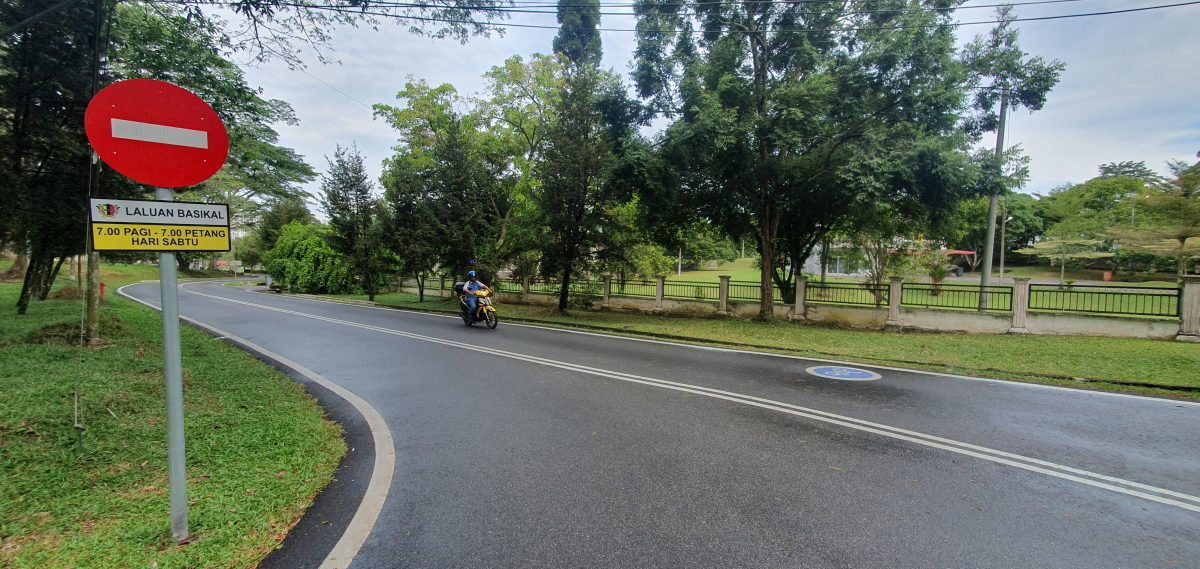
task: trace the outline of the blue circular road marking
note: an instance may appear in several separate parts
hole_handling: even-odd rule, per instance
[[[851,381],[870,381],[877,380],[881,378],[879,374],[869,371],[861,369],[837,366],[814,366],[806,369],[807,373],[820,377],[831,379]]]

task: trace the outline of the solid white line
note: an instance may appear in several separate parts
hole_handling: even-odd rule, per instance
[[[1025,456],[846,416],[762,398],[700,386],[596,368],[529,355],[467,344],[460,342],[327,317],[187,290],[189,294],[307,318],[449,346],[566,370],[695,394],[777,411],[944,450],[989,461],[1193,511],[1200,512],[1200,497]],[[1188,503],[1131,489],[1138,488],[1160,494],[1173,496],[1196,504]],[[1131,487],[1125,488],[1113,484],[1119,484]]]
[[[180,316],[183,320],[241,343],[281,363],[314,382],[328,389],[353,405],[366,421],[371,432],[375,449],[375,459],[370,481],[358,508],[339,540],[321,564],[318,569],[344,569],[349,566],[369,535],[381,512],[393,478],[395,463],[395,452],[393,438],[389,428],[379,412],[367,402],[342,386],[287,358],[249,341],[188,317]],[[132,285],[125,285],[117,290],[119,295],[158,310],[156,306],[125,293],[124,289]],[[178,286],[184,291],[183,285],[197,283],[182,283]]]
[[[697,345],[665,340],[627,336],[616,334],[572,329],[529,323],[510,322],[504,324],[509,327],[519,327],[605,338],[743,355],[752,355],[833,364],[851,367],[864,367],[876,370],[884,370],[946,378],[991,383],[1011,387],[1060,391],[1080,396],[1093,396],[1119,398],[1190,407],[1200,407],[1200,402],[1112,392],[981,377],[850,361],[714,346]],[[457,319],[457,316],[399,308],[360,305],[314,298],[290,296],[297,300],[331,304],[441,318]],[[629,331],[630,335],[637,331]]]
[[[113,138],[118,138],[146,142],[157,143],[203,149],[208,149],[208,133],[204,131],[112,118],[111,123],[111,130]]]

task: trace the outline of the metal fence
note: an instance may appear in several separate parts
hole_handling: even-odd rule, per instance
[[[875,285],[867,283],[838,283],[832,282],[820,283],[809,282],[806,287],[805,296],[805,303],[826,303],[875,306],[882,306],[889,304],[890,289],[888,285]]]
[[[634,280],[627,279],[623,281],[618,279],[613,279],[611,286],[611,295],[616,296],[657,298],[657,285],[656,281]]]
[[[1164,287],[1138,287],[1098,285],[1070,285],[1034,284],[1030,286],[1029,310],[1175,318],[1180,317],[1180,289]],[[1014,286],[991,286],[984,289],[978,285],[952,284],[904,283],[900,301],[901,306],[969,310],[979,309],[980,294],[987,294],[987,310],[1001,312],[1013,311]],[[806,303],[835,304],[884,307],[889,304],[890,287],[886,284],[877,286],[866,283],[809,282],[806,289],[805,299]],[[683,300],[720,301],[720,284],[711,282],[666,281],[664,285],[664,297]],[[614,280],[611,289],[612,296],[655,298],[657,294],[657,282],[644,280]],[[761,289],[760,282],[730,281],[728,299],[736,301],[758,301]],[[577,280],[572,283],[571,291],[573,295],[598,296],[603,295],[603,280]],[[560,285],[552,281],[530,281],[530,293],[558,294]],[[520,280],[498,279],[493,285],[501,292],[523,292],[523,286]],[[450,289],[454,282],[453,278],[428,277],[425,284],[426,290]],[[403,286],[416,287],[415,279],[407,278],[400,281]],[[774,288],[775,303],[782,302],[780,291]]]
[[[901,295],[901,305],[931,308],[964,309],[978,309],[980,305],[980,295],[987,293],[987,310],[1011,312],[1013,300],[1013,286],[991,286],[984,288],[978,285],[950,284],[904,283]]]
[[[685,299],[708,301],[720,301],[720,285],[715,283],[691,282],[679,281],[666,281],[664,285],[664,298]]]
[[[1095,285],[1031,285],[1030,290],[1029,309],[1033,310],[1164,317],[1180,317],[1180,289],[1160,287],[1130,287]]]
[[[750,281],[731,281],[729,285],[729,300],[742,300],[759,301],[761,296],[762,283]],[[773,287],[773,302],[778,303],[783,302],[781,291],[777,287]]]

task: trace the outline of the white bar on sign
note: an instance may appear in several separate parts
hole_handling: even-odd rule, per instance
[[[112,137],[117,138],[203,149],[208,149],[208,133],[203,131],[111,118]]]

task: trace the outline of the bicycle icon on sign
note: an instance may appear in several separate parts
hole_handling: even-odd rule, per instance
[[[817,377],[847,381],[871,381],[881,379],[879,374],[866,370],[855,368],[836,366],[814,366],[806,369],[806,372]]]

